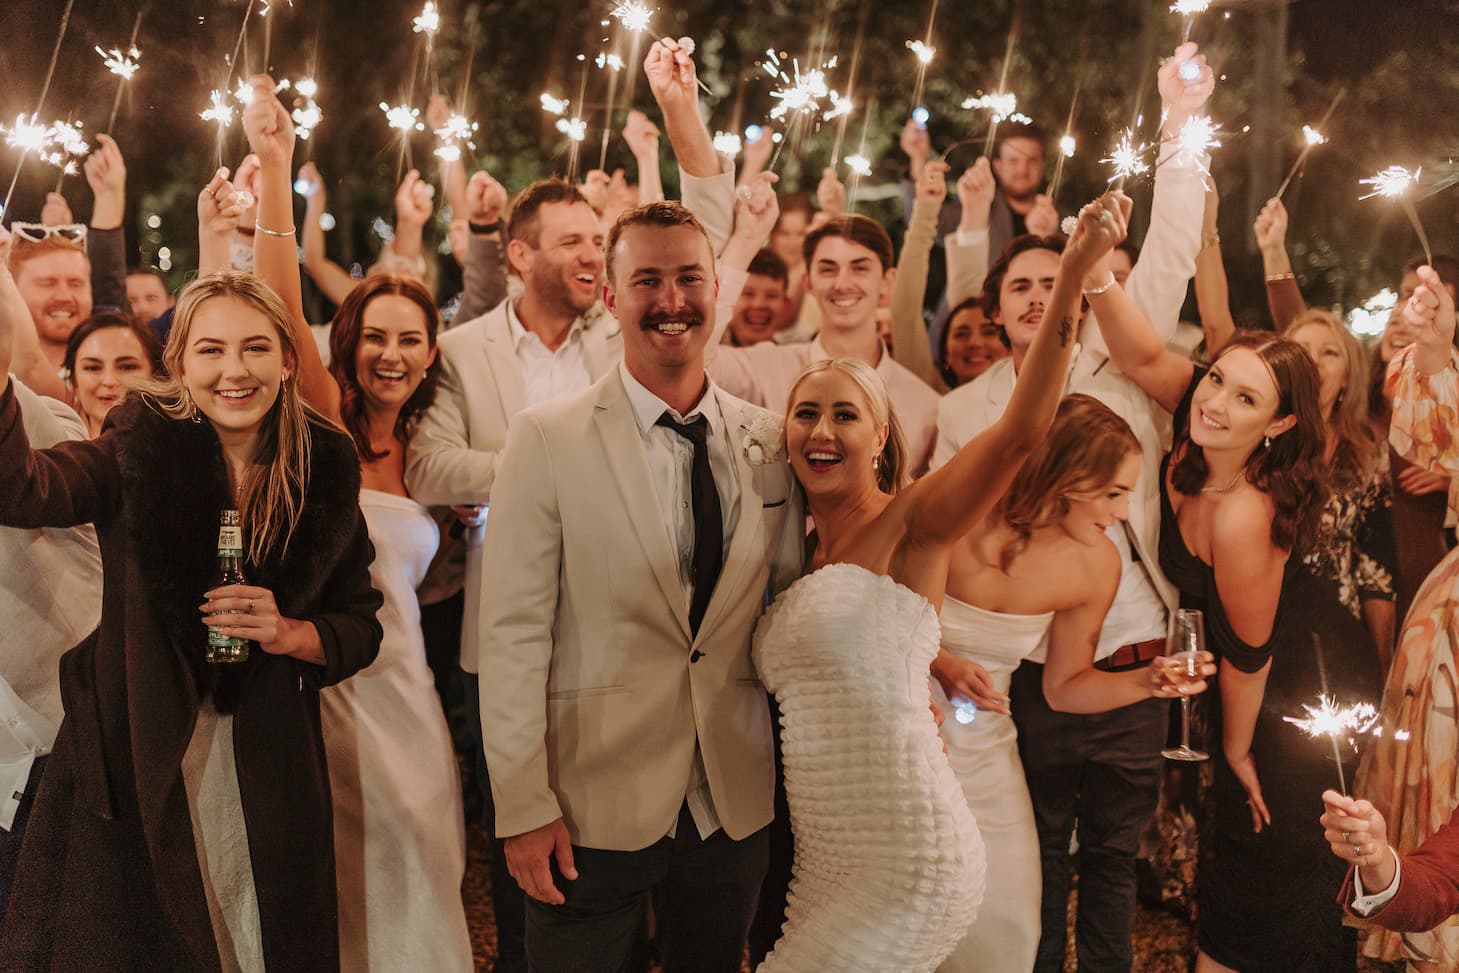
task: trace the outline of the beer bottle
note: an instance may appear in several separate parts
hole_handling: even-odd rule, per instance
[[[243,549],[239,512],[233,508],[221,512],[217,549],[219,570],[212,587],[248,583],[242,571]],[[226,635],[210,625],[208,632],[206,662],[216,664],[226,664],[246,661],[249,653],[247,640],[236,636]]]

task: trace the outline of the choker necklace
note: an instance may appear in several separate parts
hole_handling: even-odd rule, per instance
[[[1223,494],[1228,492],[1235,487],[1240,480],[1244,477],[1245,472],[1244,467],[1236,476],[1223,486],[1205,486],[1201,488],[1200,493],[1214,493]]]

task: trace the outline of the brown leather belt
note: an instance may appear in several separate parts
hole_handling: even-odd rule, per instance
[[[1095,668],[1105,671],[1121,671],[1147,665],[1151,660],[1164,654],[1166,639],[1157,638],[1123,646],[1106,658],[1095,663]]]

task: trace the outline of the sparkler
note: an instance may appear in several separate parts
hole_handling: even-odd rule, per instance
[[[768,168],[772,171],[792,132],[801,124],[818,116],[823,120],[844,117],[852,110],[852,103],[829,85],[826,74],[838,65],[839,57],[834,55],[816,67],[802,70],[798,58],[791,58],[787,70],[784,55],[767,48],[767,59],[761,63],[762,69],[772,78],[780,82],[781,86],[770,91],[770,96],[778,102],[770,111],[770,118],[776,120],[788,118],[786,136],[779,141]]]
[[[50,126],[47,134],[51,151],[43,154],[42,159],[59,169],[55,191],[59,192],[66,176],[76,174],[79,170],[76,161],[85,155],[90,149],[80,130],[82,126],[80,122],[68,122],[57,121]]]
[[[1115,188],[1122,189],[1126,180],[1131,177],[1141,175],[1149,171],[1149,166],[1144,157],[1149,148],[1148,143],[1135,144],[1133,131],[1127,128],[1109,157],[1103,158],[1101,162],[1112,166],[1113,174],[1108,181],[1116,184]]]
[[[318,89],[317,83],[311,78],[305,78],[293,85],[293,89],[302,101],[290,113],[295,124],[298,137],[304,141],[308,141],[313,131],[322,120],[322,110],[315,100]]]
[[[425,72],[427,81],[431,86],[432,94],[438,89],[439,85],[433,69],[433,55],[434,39],[440,28],[440,16],[434,0],[426,0],[420,14],[412,20],[412,29],[414,33],[421,34],[425,43]],[[415,80],[412,76],[412,87]]]
[[[1371,704],[1365,702],[1343,707],[1338,706],[1332,697],[1323,692],[1319,696],[1317,706],[1302,704],[1302,708],[1307,714],[1306,718],[1284,717],[1284,721],[1292,724],[1312,738],[1326,737],[1330,740],[1342,794],[1347,795],[1344,773],[1342,769],[1339,739],[1345,740],[1356,749],[1356,742],[1354,738],[1373,732],[1378,720],[1379,714]]]
[[[1075,86],[1066,118],[1066,125],[1058,144],[1059,150],[1054,173],[1048,189],[1048,197],[1055,201],[1062,182],[1065,160],[1074,157],[1077,145],[1072,133],[1072,126],[1082,87],[1082,78]]]
[[[1426,261],[1431,265],[1433,258],[1427,235],[1419,219],[1409,191],[1417,184],[1422,172],[1421,168],[1411,173],[1401,166],[1391,165],[1370,178],[1360,180],[1360,184],[1372,187],[1372,191],[1359,198],[1364,200],[1377,196],[1397,200],[1404,209],[1423,247]]]
[[[1183,42],[1188,42],[1191,37],[1196,16],[1207,11],[1210,6],[1211,0],[1177,0],[1170,6],[1170,11],[1184,15]]]
[[[1340,88],[1319,121],[1316,128],[1304,124],[1302,128],[1304,139],[1304,146],[1274,197],[1280,199],[1302,166],[1312,149],[1329,141],[1324,133],[1330,120],[1346,93],[1346,88]]]
[[[556,129],[565,135],[573,142],[583,142],[586,135],[586,124],[584,120],[578,117],[567,118],[559,118],[555,125]]]
[[[908,40],[904,44],[913,54],[917,62],[915,81],[911,101],[913,107],[921,105],[923,101],[927,68],[934,58],[936,51],[932,46],[933,30],[940,0],[932,0],[925,32],[922,40]],[[858,32],[858,45],[860,36]]]
[[[843,161],[854,175],[858,177],[869,177],[872,172],[872,164],[870,160],[861,154],[848,155]]]
[[[33,130],[44,104],[57,64],[60,49],[68,28],[74,0],[68,0],[63,12],[51,58],[36,107],[27,120],[19,115],[15,128],[7,131],[6,140],[9,145],[22,149],[10,184],[0,208],[0,216],[8,212],[13,192],[28,155],[33,150],[38,151],[46,143],[45,127],[38,136]]]
[[[742,141],[740,136],[732,132],[716,131],[713,137],[713,146],[715,151],[730,158],[738,156],[742,150]]]
[[[102,57],[104,65],[110,72],[118,77],[117,89],[107,124],[106,132],[110,133],[114,126],[124,88],[127,81],[131,80],[139,68],[138,60],[142,54],[136,44],[143,12],[139,10],[135,19],[130,41],[126,53],[114,48],[108,51],[97,46],[93,49]]]
[[[1010,27],[996,91],[999,98],[1004,100],[999,103],[999,108],[1006,107],[1006,111],[994,111],[986,137],[983,158],[991,158],[995,144],[996,131],[998,123],[1016,113],[1017,99],[1008,92],[1007,79],[1017,36],[1019,32],[1019,21],[1016,16]],[[963,103],[965,108],[978,106],[970,103],[977,99],[969,99]]]
[[[476,145],[471,140],[478,127],[477,123],[471,121],[462,115],[453,113],[449,115],[443,127],[434,130],[434,134],[441,140],[441,144],[434,151],[435,156],[446,162],[458,162],[461,157],[461,148],[463,144],[474,150]]]
[[[664,37],[651,29],[649,25],[654,10],[638,0],[619,0],[610,12],[610,17],[619,21],[623,28],[634,35],[646,33],[656,41],[666,41]],[[693,39],[683,38],[677,43],[688,54],[693,55],[694,47]],[[705,94],[713,94],[712,90],[696,76],[696,84]]]
[[[936,53],[936,49],[928,46],[922,40],[906,40],[905,46],[910,49],[918,61],[924,66],[931,63]]]
[[[560,99],[548,93],[543,93],[540,97],[540,103],[543,110],[555,115],[561,116],[565,114],[570,104],[568,100],[564,99]]]
[[[1218,138],[1219,126],[1207,116],[1192,116],[1184,123],[1174,139],[1177,151],[1173,157],[1177,165],[1187,164],[1195,168],[1201,173],[1203,181],[1209,180],[1210,174],[1206,159],[1209,151],[1220,147],[1221,143]]]
[[[386,115],[387,123],[390,128],[401,131],[407,138],[410,131],[424,131],[424,125],[418,121],[420,110],[404,104],[392,106],[383,101],[379,103],[380,110]]]

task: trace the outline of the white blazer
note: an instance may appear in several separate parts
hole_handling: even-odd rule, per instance
[[[766,695],[750,660],[751,635],[768,597],[798,577],[803,557],[804,511],[788,463],[752,463],[746,433],[761,410],[714,388],[730,436],[740,487],[740,515],[698,637],[691,637],[685,591],[657,502],[643,441],[617,370],[583,393],[526,410],[511,427],[486,529],[480,629],[481,717],[500,836],[513,836],[563,817],[574,843],[600,849],[637,851],[667,835],[685,799],[698,743],[717,816],[729,837],[739,840],[769,823],[772,816],[772,737]]]

